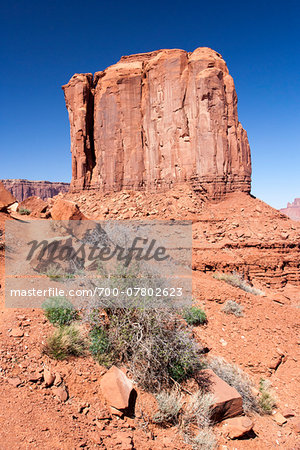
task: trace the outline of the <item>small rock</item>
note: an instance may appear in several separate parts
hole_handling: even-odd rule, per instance
[[[241,438],[242,437],[253,429],[253,423],[250,419],[250,418],[243,416],[239,417],[237,417],[229,419],[228,418],[223,426],[222,431],[231,439]]]
[[[283,417],[287,418],[294,417],[295,415],[295,414],[292,410],[286,409],[285,411],[284,409],[282,416],[283,414]]]
[[[102,378],[100,383],[103,394],[106,400],[110,406],[118,410],[126,410],[129,406],[130,397],[133,390],[133,384],[122,371],[115,366],[112,366],[108,371]]]
[[[273,416],[273,418],[276,422],[278,424],[281,426],[287,422],[286,418],[279,412],[276,412]]]
[[[7,379],[8,383],[14,387],[17,387],[23,382],[19,379],[21,378],[16,377],[12,377]]]
[[[46,387],[51,387],[54,382],[56,377],[55,376],[49,369],[45,368],[43,374],[44,379]]]
[[[22,329],[18,328],[13,328],[10,333],[10,336],[15,337],[23,337],[24,335],[24,333]]]
[[[65,386],[61,386],[57,388],[52,389],[55,396],[57,396],[60,401],[65,402],[68,398],[68,394],[67,390]]]

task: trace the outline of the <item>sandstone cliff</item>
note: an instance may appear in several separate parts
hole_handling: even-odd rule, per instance
[[[300,221],[300,198],[296,198],[293,203],[288,203],[286,208],[284,208],[280,209],[280,213],[281,212],[289,217],[293,220]]]
[[[8,179],[4,180],[1,180],[7,190],[10,191],[19,202],[27,198],[32,196],[36,196],[41,198],[45,200],[54,196],[61,192],[62,193],[68,192],[70,185],[69,183],[58,182],[40,181],[32,181],[20,179]]]
[[[221,55],[208,48],[198,48],[192,53],[177,49],[165,50],[122,57],[118,63],[97,74],[75,74],[63,88],[70,121],[72,161],[72,176],[71,189],[75,191],[87,188],[94,188],[100,191],[118,191],[124,189],[156,191],[169,188],[178,183],[189,182],[194,189],[201,192],[206,198],[220,198],[225,193],[235,191],[251,192],[251,165],[250,150],[246,132],[238,121],[236,93],[233,80]]]

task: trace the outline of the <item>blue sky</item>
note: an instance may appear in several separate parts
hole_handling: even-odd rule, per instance
[[[1,2],[0,34],[1,42],[1,133],[0,178],[46,179],[52,181],[69,181],[71,176],[71,162],[68,117],[61,88],[75,72],[95,72],[117,62],[122,55],[149,51],[161,48],[181,48],[191,51],[200,46],[209,46],[222,54],[235,81],[239,102],[239,118],[248,133],[252,153],[253,171],[252,193],[275,207],[280,208],[300,194],[300,146],[299,142],[300,118],[300,60],[299,55],[300,33],[299,21],[300,5],[298,1],[213,1],[122,1],[104,2],[92,0],[88,2],[76,1],[21,1]]]

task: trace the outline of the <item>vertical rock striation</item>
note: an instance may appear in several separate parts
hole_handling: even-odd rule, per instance
[[[63,86],[71,127],[72,173],[71,189],[75,191],[87,188],[93,188],[104,192],[124,189],[153,191],[171,188],[175,184],[187,182],[208,198],[219,198],[228,192],[238,191],[251,192],[251,160],[247,134],[238,120],[236,94],[233,80],[221,55],[208,48],[198,48],[192,53],[177,49],[159,51],[122,57],[118,63],[97,74],[75,74],[67,85]]]

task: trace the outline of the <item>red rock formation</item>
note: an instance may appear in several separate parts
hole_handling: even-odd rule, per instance
[[[7,207],[14,203],[16,200],[12,194],[7,190],[2,182],[0,182],[0,211],[8,209],[7,208]]]
[[[68,192],[70,185],[69,183],[58,182],[40,181],[32,181],[21,179],[6,179],[1,181],[7,190],[11,192],[16,198],[19,202],[24,200],[29,197],[34,196],[40,197],[41,199],[45,200],[54,196],[61,192],[64,193]]]
[[[289,217],[293,220],[300,221],[300,198],[296,198],[293,203],[288,203],[286,208],[284,208],[280,209],[280,213],[281,212]]]
[[[237,191],[249,192],[251,185],[251,169],[250,150],[246,133],[239,122],[237,112],[237,99],[233,80],[221,55],[208,48],[198,48],[192,53],[176,49],[159,51],[122,57],[118,63],[95,75],[89,74],[75,74],[67,85],[63,86],[71,127],[72,175],[71,189],[74,191],[92,187],[101,191],[118,191],[123,189],[144,190],[157,190],[169,188],[178,183],[188,182],[208,198],[217,198],[228,192]]]

